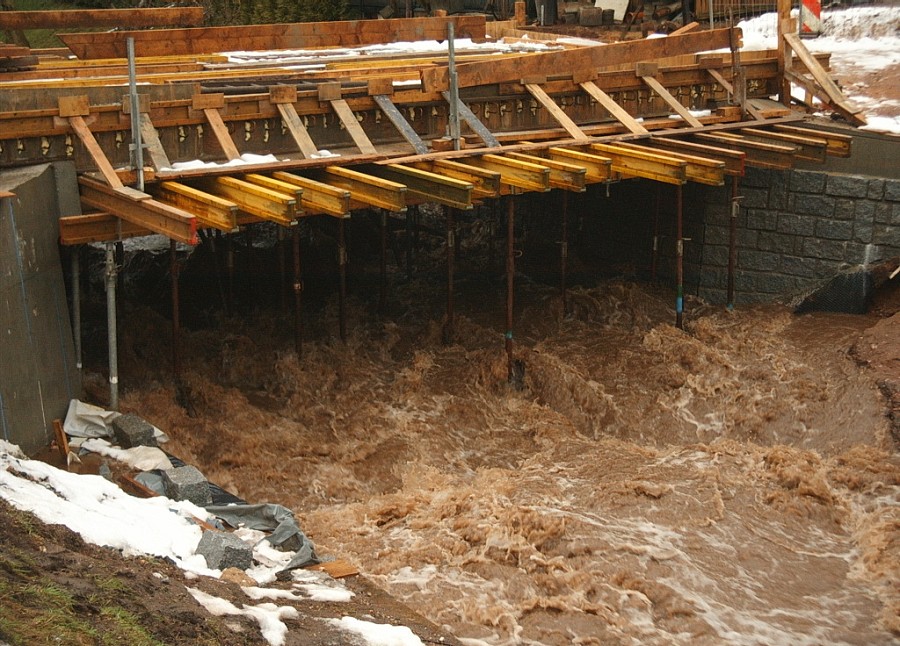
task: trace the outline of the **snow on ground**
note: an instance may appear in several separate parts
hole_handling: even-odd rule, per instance
[[[406,626],[395,626],[387,624],[379,624],[357,619],[353,617],[346,616],[339,620],[337,619],[327,620],[332,624],[341,628],[346,631],[354,633],[360,636],[368,646],[424,646],[423,642]]]

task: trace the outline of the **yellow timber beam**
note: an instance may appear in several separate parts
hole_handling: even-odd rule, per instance
[[[801,135],[773,132],[757,128],[743,128],[738,131],[740,135],[745,136],[753,140],[786,145],[792,145],[797,147],[796,158],[822,163],[826,162],[828,143],[826,139],[812,135],[814,134]]]
[[[413,167],[399,164],[389,164],[385,165],[370,165],[361,168],[366,173],[405,185],[408,191],[407,196],[422,201],[430,201],[463,210],[472,208],[472,195],[474,187],[472,183]]]
[[[134,223],[119,218],[109,213],[94,213],[85,215],[59,217],[60,244],[65,246],[91,243],[96,242],[110,242],[122,239],[153,234],[150,230]]]
[[[600,144],[590,144],[590,150],[610,158],[612,162],[612,170],[627,176],[640,177],[671,184],[679,185],[686,182],[686,161],[655,152],[643,151],[638,151],[616,145]]]
[[[289,172],[279,171],[272,173],[273,178],[296,186],[302,189],[301,204],[306,215],[324,214],[340,218],[350,217],[350,208],[351,194],[348,190],[336,187]]]
[[[472,166],[499,173],[501,178],[501,185],[520,190],[529,191],[545,192],[550,190],[550,169],[545,166],[518,160],[495,154],[487,154],[487,155],[462,158],[459,162]]]
[[[711,145],[690,142],[668,137],[653,137],[642,141],[641,144],[651,148],[680,153],[686,153],[724,162],[726,174],[740,176],[744,175],[746,153],[744,152]]]
[[[316,180],[350,191],[351,195],[351,209],[371,207],[383,208],[395,212],[404,212],[406,208],[406,197],[407,187],[402,184],[363,173],[343,167],[332,166],[312,173]]]
[[[550,169],[550,187],[582,193],[585,189],[585,180],[587,171],[585,167],[569,162],[564,162],[522,153],[511,152],[503,154],[509,158],[544,166]]]
[[[473,187],[473,199],[480,199],[498,197],[500,193],[500,173],[490,171],[449,160],[425,160],[406,164],[410,166],[448,177],[471,183]]]
[[[687,154],[682,152],[666,151],[664,155],[686,161],[685,173],[688,181],[715,186],[720,186],[724,184],[725,166],[724,162],[699,156]],[[625,142],[619,142],[615,145],[634,150],[656,152],[660,152],[646,146]]]
[[[827,140],[827,154],[838,157],[850,157],[851,151],[852,137],[850,136],[807,128],[781,124],[777,124],[773,126],[776,131],[803,137],[807,137],[811,136]]]
[[[237,227],[237,213],[238,207],[235,203],[174,181],[162,181],[157,186],[148,188],[159,201],[184,210],[195,215],[198,219],[200,227],[211,227],[226,232],[233,232]]]
[[[295,196],[262,187],[252,183],[228,176],[199,179],[198,183],[204,190],[232,201],[242,210],[258,218],[275,222],[284,226],[293,226],[299,213],[299,206]]]
[[[585,181],[589,183],[598,183],[610,180],[612,173],[612,160],[607,157],[592,154],[577,150],[559,147],[552,147],[547,150],[548,157],[553,160],[577,165],[586,169]]]
[[[785,170],[792,168],[794,155],[797,150],[795,146],[789,146],[764,143],[750,140],[741,136],[723,132],[715,133],[698,133],[692,137],[702,142],[741,151],[747,154],[745,162],[750,165],[762,168],[778,169]]]
[[[149,195],[133,191],[129,192],[113,189],[106,184],[82,175],[79,180],[81,199],[82,203],[111,214],[154,232],[167,236],[171,239],[193,245],[198,244],[197,229],[197,218],[184,210],[165,204],[154,199]]]

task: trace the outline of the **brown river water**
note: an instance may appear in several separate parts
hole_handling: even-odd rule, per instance
[[[472,275],[459,284],[454,343],[443,344],[440,321],[444,292],[440,281],[422,278],[393,285],[389,313],[378,318],[353,296],[348,303],[348,342],[337,341],[335,298],[313,313],[302,358],[293,354],[291,316],[265,312],[227,318],[222,325],[183,332],[183,387],[171,385],[167,320],[142,307],[123,313],[120,348],[124,389],[121,408],[145,416],[173,437],[168,449],[201,469],[209,479],[254,502],[279,502],[292,508],[321,553],[348,559],[386,590],[460,638],[467,646],[530,644],[897,644],[900,627],[900,464],[876,378],[849,353],[863,332],[885,318],[816,313],[798,317],[782,305],[738,307],[734,312],[690,301],[684,331],[674,327],[671,290],[615,279],[570,290],[570,316],[564,316],[558,289],[521,280],[517,290],[516,354],[527,366],[523,389],[506,385],[502,278]]]

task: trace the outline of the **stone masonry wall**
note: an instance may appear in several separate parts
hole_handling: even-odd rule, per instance
[[[843,270],[900,256],[900,180],[800,170],[780,171],[750,168],[741,183],[739,195],[743,196],[738,223],[738,253],[735,289],[737,303],[765,302],[805,294]],[[685,246],[686,290],[714,303],[724,303],[726,298],[730,204],[730,186],[720,187],[697,187],[686,193],[687,203],[694,205],[685,212],[685,235],[693,238]]]

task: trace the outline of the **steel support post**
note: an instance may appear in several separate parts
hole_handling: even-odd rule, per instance
[[[568,200],[569,192],[565,190],[561,190],[562,202],[562,220],[561,259],[561,293],[563,308],[563,315],[567,316],[569,312],[567,292],[567,276],[568,254]]]
[[[173,374],[176,380],[180,377],[181,372],[180,357],[180,308],[179,285],[179,267],[177,257],[177,244],[175,240],[170,240],[169,255],[170,263],[171,285],[172,313],[172,362]]]
[[[379,229],[380,235],[380,278],[379,301],[379,312],[383,314],[386,308],[387,290],[387,220],[388,216],[386,211],[381,210],[380,215]]]
[[[739,188],[739,177],[735,175],[731,179],[731,214],[729,226],[729,255],[727,281],[727,309],[732,311],[734,307],[735,291],[735,279],[737,252],[737,226],[738,222],[740,197],[738,196]]]
[[[287,312],[287,295],[286,252],[285,231],[284,227],[280,226],[277,229],[277,251],[279,271],[279,291],[281,312]]]
[[[659,226],[660,208],[662,187],[662,183],[655,183],[656,190],[653,226],[653,232],[651,256],[651,280],[656,280],[658,268],[659,246]]]
[[[341,340],[346,342],[346,313],[345,309],[346,291],[347,267],[347,255],[345,231],[345,221],[342,217],[339,221],[338,255],[339,271],[339,331]]]
[[[446,345],[452,343],[454,336],[454,279],[456,250],[455,239],[456,235],[455,226],[455,217],[454,209],[445,205],[444,210],[446,219],[447,233],[446,249],[447,261],[447,305],[445,326],[443,332],[443,340]]]
[[[245,235],[246,249],[246,266],[247,282],[246,286],[248,291],[249,299],[251,305],[255,306],[257,302],[254,286],[254,275],[253,230],[252,226],[247,226],[244,231]]]
[[[676,186],[676,202],[677,206],[676,227],[676,326],[683,329],[684,292],[683,277],[684,242],[683,235],[683,188],[680,184]]]
[[[295,348],[298,358],[302,357],[302,344],[303,338],[302,315],[302,295],[303,287],[301,267],[301,262],[300,229],[299,225],[292,227],[293,258],[294,278],[293,286],[294,296],[295,322]]]
[[[515,361],[513,355],[514,348],[513,337],[513,323],[515,260],[514,242],[515,234],[515,198],[511,194],[507,199],[507,244],[506,267],[507,289],[505,346],[507,356],[508,374],[508,382],[512,384],[516,379]]]
[[[233,314],[234,310],[234,278],[235,270],[233,240],[232,234],[226,234],[225,239],[225,263],[227,278],[227,305],[229,314]]]
[[[81,296],[80,261],[80,245],[75,245],[71,251],[71,274],[72,286],[71,286],[72,298],[73,332],[76,367],[80,375],[83,369],[82,344]]]
[[[108,347],[110,399],[109,405],[111,410],[118,410],[118,372],[117,349],[117,326],[116,303],[117,276],[118,272],[114,254],[114,245],[109,242],[106,246],[105,266],[106,280],[107,310]]]

